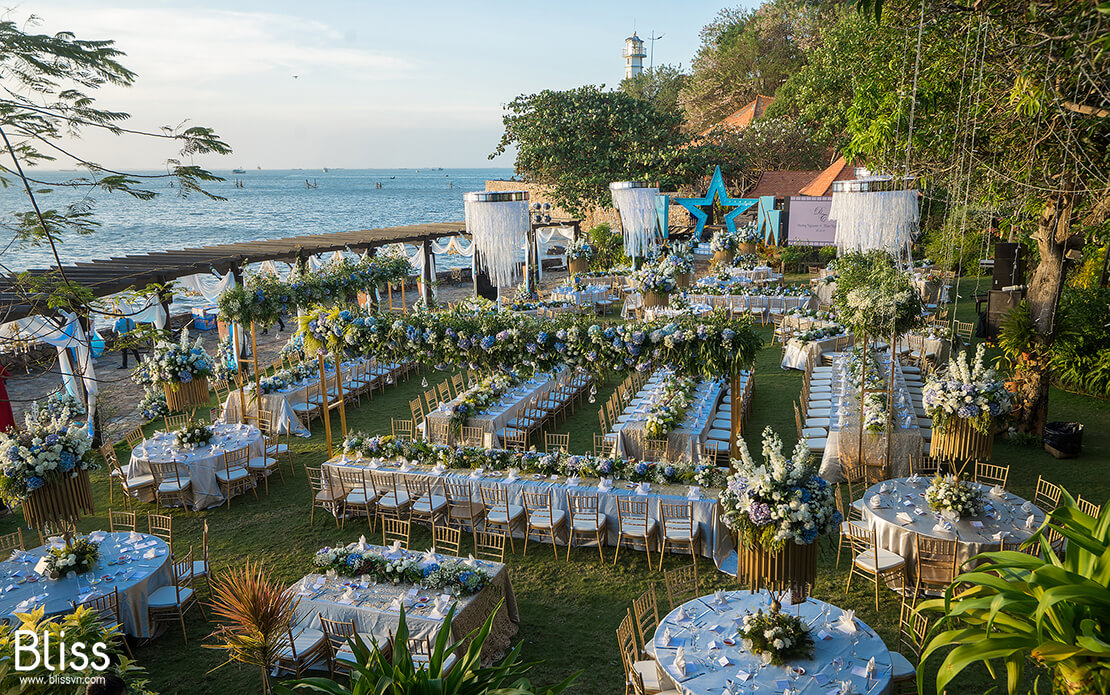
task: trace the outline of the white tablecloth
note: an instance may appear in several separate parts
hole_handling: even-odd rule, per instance
[[[27,562],[11,559],[0,563],[0,583],[5,589],[0,595],[0,614],[12,620],[14,612],[29,612],[33,607],[43,606],[46,617],[73,612],[72,604],[118,589],[120,610],[124,633],[136,637],[149,637],[151,633],[148,617],[147,598],[155,589],[172,583],[169,548],[166,542],[153,536],[139,534],[137,543],[130,542],[128,533],[93,532],[104,534],[104,539],[100,544],[100,558],[94,570],[79,576],[52,580],[36,574],[34,568],[39,559],[46,554],[47,546],[41,546],[16,555],[12,558],[28,558]],[[27,581],[28,576],[38,581]],[[153,557],[145,558],[152,551]]]
[[[132,451],[128,475],[129,481],[144,475],[151,475],[151,461],[167,462],[176,459],[179,475],[190,477],[192,486],[192,509],[199,510],[219,505],[226,500],[217,483],[216,472],[224,468],[223,453],[249,446],[251,458],[264,455],[265,443],[258,428],[248,425],[216,424],[213,444],[184,452],[175,448],[173,433],[157,432]],[[147,494],[142,501],[153,501],[153,494]]]
[[[919,534],[945,540],[957,539],[957,567],[978,553],[999,549],[1000,540],[995,534],[1005,533],[1005,542],[1010,543],[1026,540],[1041,524],[1046,516],[1039,508],[1014,494],[1005,491],[1002,497],[996,497],[989,492],[989,486],[979,485],[985,494],[986,509],[983,517],[964,517],[951,524],[955,533],[935,529],[940,515],[929,508],[923,496],[932,481],[927,477],[919,477],[916,483],[907,478],[900,478],[871,486],[864,495],[863,518],[876,533],[879,546],[905,557],[911,576],[916,566],[914,535]],[[872,497],[880,496],[880,507],[873,506]],[[1034,516],[1033,527],[1026,526],[1028,516]],[[1023,510],[1023,505],[1028,505],[1028,511]]]
[[[689,619],[678,621],[678,607],[661,620],[650,646],[665,674],[683,695],[722,695],[732,680],[737,693],[781,694],[788,685],[797,694],[825,695],[840,681],[851,680],[856,693],[880,694],[890,692],[892,665],[889,651],[882,639],[862,621],[855,619],[856,631],[850,635],[837,627],[844,610],[812,598],[797,606],[783,602],[782,611],[801,616],[810,625],[815,647],[812,657],[792,660],[781,666],[763,665],[760,657],[743,649],[737,633],[737,623],[746,613],[770,609],[770,594],[735,591],[725,593],[725,605],[719,605],[713,595],[692,600],[680,606]],[[685,651],[686,669],[683,673],[674,663],[679,646]],[[865,667],[871,657],[875,660],[874,678],[868,678]],[[665,633],[670,630],[671,644],[665,643]],[[724,643],[725,638],[736,643],[731,646]],[[719,644],[710,650],[710,641]]]
[[[475,502],[480,502],[479,485],[498,485],[505,488],[510,504],[523,506],[523,493],[525,489],[551,491],[554,507],[568,513],[567,493],[578,494],[597,494],[599,501],[599,511],[607,517],[608,543],[615,546],[619,533],[617,497],[638,495],[635,484],[620,481],[612,483],[612,487],[604,491],[598,491],[598,480],[582,478],[576,485],[568,484],[566,477],[555,476],[554,479],[525,473],[510,482],[505,471],[491,471],[475,477],[474,471],[458,470],[437,473],[428,467],[420,466],[407,467],[404,473],[393,463],[376,463],[369,460],[345,461],[338,457],[326,463],[325,468],[330,471],[340,466],[368,468],[374,465],[397,474],[400,479],[406,476],[425,476],[432,475],[448,480],[470,482]],[[731,534],[719,519],[717,511],[717,490],[703,490],[694,498],[689,497],[690,487],[683,485],[660,486],[652,483],[646,496],[650,501],[650,516],[659,519],[659,502],[678,503],[687,501],[692,502],[694,520],[701,529],[702,537],[701,555],[713,559],[718,567],[734,550]],[[515,529],[516,537],[521,537],[520,529]]]
[[[555,300],[569,302],[580,305],[593,305],[599,302],[606,300],[608,292],[608,286],[591,284],[587,286],[585,290],[575,290],[568,286],[564,286],[556,288],[552,291],[552,298]]]
[[[515,388],[503,397],[500,401],[484,411],[468,418],[466,422],[467,426],[482,427],[489,436],[488,447],[499,448],[501,444],[500,437],[496,434],[507,425],[509,421],[515,418],[526,402],[539,392],[554,386],[555,378],[549,374],[539,374]],[[466,393],[460,395],[447,404],[429,413],[426,418],[430,422],[450,423],[450,414],[446,408],[457,403]],[[455,441],[460,433],[449,431],[450,441]]]
[[[832,336],[816,341],[802,342],[795,338],[788,339],[781,364],[782,369],[806,370],[810,362],[816,363],[822,353],[834,350],[838,336]]]
[[[737,312],[754,309],[761,310],[765,313],[770,311],[780,312],[799,307],[809,309],[814,308],[814,297],[810,295],[803,296],[793,295],[786,296],[748,295],[744,294],[736,295],[725,295],[699,294],[695,290],[687,295],[691,303],[700,303],[733,310]]]

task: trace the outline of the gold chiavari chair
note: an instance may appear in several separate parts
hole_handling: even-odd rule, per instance
[[[370,471],[369,475],[376,495],[378,515],[383,518],[408,519],[412,505],[412,500],[403,484],[398,484],[395,476],[392,472],[384,471]]]
[[[655,584],[653,584],[632,602],[632,609],[634,620],[634,624],[638,633],[641,658],[650,658],[647,646],[651,641],[659,623],[659,616],[657,596]]]
[[[206,621],[203,606],[197,599],[194,587],[193,554],[191,550],[180,557],[174,556],[172,564],[173,584],[156,589],[148,596],[148,616],[152,623],[175,617],[180,621],[186,646],[187,644],[187,632],[185,626],[185,614],[195,605],[200,611]]]
[[[957,572],[957,541],[953,539],[939,539],[915,533],[916,573],[914,593],[917,597],[930,590],[945,590],[953,581]]]
[[[543,538],[548,536],[551,540],[556,559],[558,559],[557,538],[561,531],[565,537],[567,533],[566,512],[554,507],[551,490],[535,491],[525,488],[523,495],[526,518],[526,528],[524,548],[524,555],[526,556],[529,538],[533,532]]]
[[[410,541],[411,531],[411,523],[407,520],[387,517],[383,519],[383,545],[391,547],[393,543],[399,542],[401,548],[408,550]]]
[[[687,548],[696,567],[696,560],[702,539],[701,528],[694,518],[693,513],[693,504],[687,501],[678,503],[660,502],[660,520],[661,524],[660,543],[660,567],[662,567],[663,557],[669,545]]]
[[[462,425],[460,435],[461,443],[466,446],[479,447],[484,446],[484,442],[486,430],[480,426],[472,426]]]
[[[185,414],[181,414],[177,415],[168,415],[164,416],[164,431],[168,432],[172,432],[179,429],[185,425],[189,416]]]
[[[257,500],[257,492],[249,467],[251,458],[248,446],[236,450],[223,452],[223,469],[216,471],[216,478],[219,489],[225,495],[226,505],[230,509],[232,497],[243,494],[250,489]]]
[[[474,500],[470,481],[448,478],[445,485],[448,501],[448,524],[456,524],[461,528],[469,528],[472,533],[473,542],[477,545],[477,533],[479,520],[483,519],[485,514],[485,507],[478,501]]]
[[[437,552],[447,554],[458,557],[461,556],[461,530],[457,528],[453,528],[446,525],[438,525],[433,528],[433,546]]]
[[[569,451],[569,447],[570,433],[556,433],[544,432],[544,449],[545,453],[552,453],[561,452],[565,453]]]
[[[628,496],[619,496],[617,500],[618,514],[618,541],[614,559],[614,565],[618,561],[620,550],[626,540],[632,543],[643,543],[650,570],[652,565],[651,556],[653,541],[658,541],[659,531],[658,522],[650,516],[650,505],[648,499],[638,499]]]
[[[596,543],[600,560],[604,562],[603,548],[607,534],[607,517],[600,511],[598,496],[594,494],[573,494],[568,491],[567,495],[568,509],[570,518],[567,555],[568,563],[570,558],[570,550],[576,539],[583,538],[588,542],[592,541]]]
[[[505,560],[506,536],[504,532],[498,529],[494,528],[488,530],[484,529],[477,532],[477,538],[475,548],[475,557],[479,559],[497,562],[504,564]]]
[[[117,528],[120,530],[135,531],[137,527],[136,513],[131,511],[116,511],[109,507],[108,513],[110,532],[116,532]]]
[[[310,525],[314,520],[314,509],[319,507],[330,513],[334,514],[338,529],[340,525],[340,518],[343,512],[347,492],[321,467],[306,467],[306,472],[308,476],[313,497],[310,509]]]
[[[877,611],[879,604],[879,583],[895,579],[899,580],[899,588],[904,589],[906,585],[906,560],[901,556],[878,547],[874,530],[857,528],[853,523],[842,528],[849,541],[853,556],[846,587],[846,593],[850,588],[852,579],[857,574],[870,576],[875,586],[875,603]]]
[[[155,491],[156,503],[161,506],[175,506],[179,504],[186,508],[192,496],[192,484],[190,476],[181,476],[176,460],[167,461],[149,462],[156,486]]]
[[[669,604],[672,611],[682,604],[699,596],[700,594],[696,561],[688,566],[684,566],[664,571],[664,581],[666,586]]]
[[[344,502],[345,513],[340,527],[345,527],[345,519],[348,514],[352,514],[356,516],[366,516],[371,533],[375,530],[376,506],[377,496],[372,484],[367,482],[365,469],[344,466],[334,468],[333,472],[338,474],[340,484],[345,493]]]
[[[513,540],[513,529],[516,525],[523,529],[526,521],[524,507],[510,503],[505,488],[500,485],[487,485],[479,484],[479,491],[485,510],[484,528],[488,529],[492,528],[503,529],[508,536],[511,549],[515,554],[515,544]]]
[[[395,439],[399,441],[414,441],[414,429],[413,420],[409,419],[400,419],[392,418],[391,432]]]
[[[996,465],[976,461],[974,467],[974,479],[977,483],[1005,488],[1008,478],[1009,466]]]
[[[97,613],[102,623],[109,628],[119,626],[118,636],[130,658],[134,659],[129,643],[122,631],[122,616],[119,604],[118,587],[113,587],[111,593],[103,593],[90,597],[83,601],[78,605]]]
[[[173,516],[166,514],[157,514],[148,512],[147,517],[148,525],[148,529],[147,533],[166,542],[170,549],[171,553],[173,552]]]

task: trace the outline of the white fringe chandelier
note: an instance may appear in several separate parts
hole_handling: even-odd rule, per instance
[[[837,224],[835,241],[839,253],[883,249],[903,262],[911,259],[911,247],[918,230],[920,214],[918,191],[914,189],[875,191],[845,190],[835,184],[829,215]]]
[[[464,201],[467,230],[472,236],[473,246],[478,252],[477,264],[488,274],[492,283],[499,288],[514,286],[519,279],[518,264],[522,242],[530,227],[529,194],[525,191],[490,192],[480,191],[464,194]]]
[[[658,189],[645,182],[632,181],[610,182],[610,190],[614,207],[619,211],[625,245],[625,253],[632,258],[645,256],[653,244],[658,220],[655,205],[655,200],[659,193]]]

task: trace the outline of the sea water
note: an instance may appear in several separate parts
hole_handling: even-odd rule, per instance
[[[42,209],[59,209],[88,197],[94,201],[93,218],[101,224],[93,234],[64,236],[59,250],[63,264],[134,254],[227,243],[438,222],[461,222],[464,218],[463,193],[484,190],[487,179],[508,179],[513,172],[507,168],[455,169],[423,168],[415,169],[248,170],[238,175],[227,170],[213,172],[226,180],[205,184],[205,189],[225,200],[212,200],[195,192],[184,198],[167,178],[153,178],[141,184],[159,194],[151,201],[141,201],[125,194],[59,187],[36,196]],[[49,246],[22,246],[8,230],[0,240],[0,263],[5,273],[55,265]],[[0,189],[0,210],[8,223],[13,213],[32,209],[21,184]],[[469,266],[470,258],[455,255],[436,258],[439,270]],[[31,172],[34,177],[53,183],[80,176],[79,172]],[[160,172],[139,172],[154,176]]]

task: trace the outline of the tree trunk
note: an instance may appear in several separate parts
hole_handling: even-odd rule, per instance
[[[1034,238],[1037,242],[1040,257],[1029,284],[1027,296],[1032,324],[1038,336],[1038,344],[1017,366],[1018,388],[1017,398],[1018,414],[1018,427],[1021,431],[1040,435],[1047,420],[1049,385],[1048,356],[1055,337],[1055,318],[1065,279],[1065,252],[1078,195],[1074,193],[1055,193],[1047,199]]]

